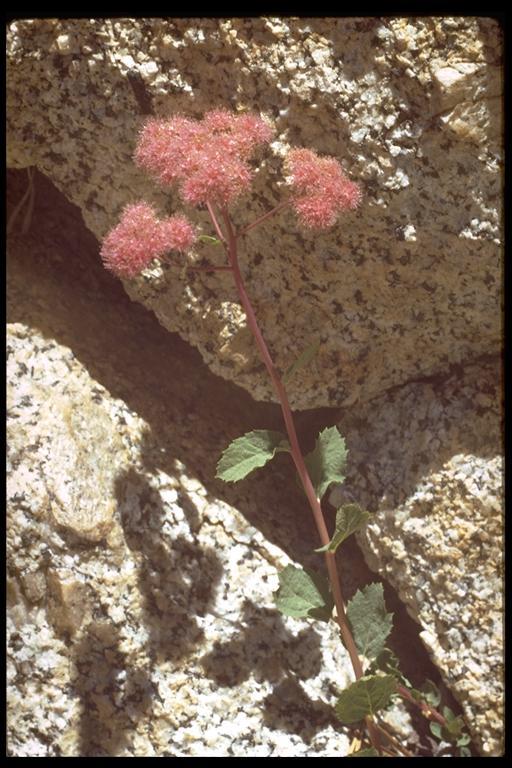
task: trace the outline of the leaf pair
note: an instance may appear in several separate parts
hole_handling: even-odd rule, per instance
[[[289,442],[281,432],[268,430],[255,430],[233,440],[223,453],[218,463],[216,477],[227,482],[235,482],[245,477],[254,470],[263,466],[274,457],[276,453],[283,451],[292,451]],[[344,482],[343,470],[346,462],[347,452],[344,441],[336,427],[329,427],[320,433],[313,451],[304,459],[317,495],[321,499],[330,484],[334,482]]]
[[[392,614],[387,613],[383,593],[383,586],[379,583],[373,583],[358,591],[348,604],[346,611],[356,646],[360,654],[369,660],[378,658],[385,649],[385,642],[392,629]],[[373,716],[380,710],[388,706],[392,695],[396,692],[397,680],[395,674],[378,674],[378,668],[374,664],[372,674],[366,674],[342,692],[335,706],[336,714],[342,722],[351,723],[357,722],[367,716]]]
[[[265,429],[256,429],[232,441],[223,453],[217,465],[216,477],[229,483],[235,483],[271,460],[279,451],[291,451],[290,444],[283,433]],[[318,498],[322,498],[331,483],[342,483],[345,478],[344,471],[348,453],[344,440],[336,427],[327,427],[319,435],[314,448],[304,459],[309,474]]]
[[[446,723],[443,727],[438,721],[431,721],[428,725],[433,736],[440,741],[445,741],[457,747],[458,747],[459,756],[471,756],[471,751],[467,745],[471,742],[471,736],[464,730],[465,726],[463,719],[460,715],[458,717],[448,706],[443,706],[442,713]],[[438,708],[441,702],[441,692],[435,683],[428,678],[419,689],[413,688],[407,680],[406,683],[410,690],[411,695],[418,700],[426,702],[431,708]]]
[[[376,659],[384,649],[384,645],[393,625],[393,614],[387,613],[384,598],[384,590],[382,584],[375,583],[358,590],[347,606],[347,615],[357,649],[366,659]],[[367,674],[345,689],[336,703],[336,714],[343,723],[354,723],[368,716],[372,716],[389,705],[392,694],[396,692],[397,680],[394,674]]]
[[[296,618],[312,618],[328,621],[332,614],[333,602],[328,583],[323,577],[308,570],[289,565],[279,575],[280,586],[275,595],[276,606],[281,613]],[[377,658],[384,649],[384,645],[392,627],[392,614],[387,613],[384,601],[382,584],[374,583],[357,592],[347,606],[347,615],[358,651],[368,659]],[[397,679],[393,674],[371,674],[360,679],[343,691],[336,704],[336,713],[343,722],[351,723],[356,722],[388,705],[391,695],[396,691]]]

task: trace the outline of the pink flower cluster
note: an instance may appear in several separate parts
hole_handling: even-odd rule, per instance
[[[135,162],[155,177],[164,186],[180,182],[180,194],[185,202],[194,205],[204,204],[208,202],[228,206],[250,187],[253,175],[248,161],[258,146],[270,142],[274,130],[259,116],[252,114],[237,114],[224,110],[214,110],[205,114],[203,120],[196,120],[179,116],[167,119],[150,118],[142,129],[134,156]]]
[[[301,222],[305,226],[316,229],[323,229],[334,225],[340,213],[345,210],[355,209],[361,201],[361,192],[359,186],[349,180],[338,161],[331,157],[320,158],[314,151],[306,149],[296,149],[290,151],[286,159],[288,170],[290,174],[290,183],[296,194],[293,204]]]
[[[184,251],[188,250],[196,240],[196,236],[193,225],[183,216],[174,216],[159,220],[154,208],[145,202],[125,206],[119,224],[102,240],[101,257],[105,267],[119,277],[134,277],[154,259],[171,250]]]

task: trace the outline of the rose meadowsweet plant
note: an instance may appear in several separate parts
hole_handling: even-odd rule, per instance
[[[227,264],[189,268],[230,271],[254,338],[281,406],[286,434],[268,430],[255,430],[234,440],[225,450],[217,464],[217,477],[227,482],[238,482],[282,451],[291,456],[316,524],[321,545],[316,551],[323,554],[328,578],[318,573],[288,565],[279,575],[279,588],[275,594],[276,607],[285,615],[337,622],[342,640],[350,658],[356,680],[340,694],[334,709],[343,724],[365,723],[369,745],[352,754],[359,756],[411,756],[410,752],[384,728],[378,716],[397,695],[419,708],[429,720],[434,737],[452,743],[460,756],[470,754],[462,720],[445,707],[442,715],[435,709],[440,699],[433,683],[429,683],[423,692],[416,690],[400,671],[397,660],[385,644],[392,628],[392,616],[385,607],[382,584],[376,583],[359,590],[348,604],[344,600],[335,554],[340,544],[368,521],[369,515],[356,504],[347,504],[337,511],[334,531],[330,536],[322,512],[322,499],[331,484],[343,482],[347,453],[344,440],[335,426],[322,430],[313,451],[305,457],[300,447],[286,390],[261,332],[239,266],[239,245],[246,233],[286,207],[294,209],[301,226],[318,231],[334,226],[341,215],[360,206],[361,188],[349,179],[338,161],[305,148],[292,149],[284,160],[290,196],[277,206],[242,228],[236,228],[230,209],[250,188],[254,173],[251,163],[257,151],[269,144],[275,132],[267,122],[256,114],[236,114],[220,108],[206,113],[201,120],[181,116],[149,119],[141,129],[133,160],[165,189],[177,183],[183,203],[207,209],[216,237],[202,233],[182,214],[159,219],[156,210],[145,201],[126,206],[119,222],[102,241],[101,254],[104,265],[118,277],[134,278],[156,258],[166,258],[171,251],[187,252],[199,239],[221,243],[227,258]],[[286,374],[290,376],[312,356],[307,349]]]

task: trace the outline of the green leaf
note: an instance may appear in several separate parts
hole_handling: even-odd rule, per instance
[[[313,572],[306,569],[303,570],[292,565],[288,565],[279,575],[280,586],[274,594],[277,609],[285,615],[297,618],[307,617],[327,621],[331,618],[333,607],[333,602],[328,583],[324,578]]]
[[[462,733],[465,726],[462,716],[457,716],[448,706],[443,706],[442,713],[446,722],[443,727],[438,723],[430,723],[430,730],[439,738],[457,745],[463,747],[470,742],[471,738],[467,733]]]
[[[362,510],[360,506],[356,504],[346,504],[336,512],[336,516],[335,531],[331,540],[328,545],[315,550],[317,552],[321,552],[326,551],[335,552],[339,545],[347,538],[366,523],[370,516],[368,512]]]
[[[373,583],[358,591],[347,606],[347,616],[353,631],[354,639],[359,652],[367,658],[372,659],[377,657],[383,649],[387,638],[391,631],[393,622],[392,614],[386,612],[382,583]]]
[[[199,235],[198,239],[201,241],[215,245],[222,245],[222,242],[217,238],[212,236],[206,235],[202,234],[204,235]]]
[[[399,661],[395,654],[388,648],[384,647],[369,667],[366,674],[375,674],[379,671],[392,675],[403,684],[416,699],[421,699],[421,694],[413,688],[411,683],[402,673],[399,666]]]
[[[445,730],[448,735],[448,740],[452,740],[462,735],[464,724],[463,718],[459,715],[458,717],[448,706],[444,706],[442,712],[443,715],[446,721]]]
[[[350,724],[361,720],[368,715],[373,715],[388,705],[392,694],[396,692],[396,679],[390,675],[382,676],[364,676],[344,690],[340,696],[335,706],[336,713],[341,722]]]
[[[366,748],[365,749],[359,750],[348,755],[347,757],[378,757],[379,755],[378,751],[374,747]]]
[[[461,735],[464,727],[464,723],[462,717],[459,716],[452,719],[447,719],[445,728],[449,735],[451,740],[455,739]]]
[[[282,379],[284,383],[293,376],[297,370],[309,364],[316,354],[320,346],[320,342],[317,341],[307,347],[295,361],[293,364],[291,364],[283,375]]]
[[[343,482],[345,478],[343,471],[345,467],[348,452],[343,439],[337,428],[333,426],[325,429],[320,433],[313,451],[305,457],[305,462],[317,495],[320,500],[330,484],[334,482]]]
[[[464,746],[461,746],[459,750],[459,755],[462,757],[471,757],[472,755],[471,751],[468,747]]]
[[[246,434],[234,440],[223,453],[217,465],[216,477],[227,482],[235,482],[245,477],[254,470],[265,465],[278,452],[290,450],[290,445],[282,433],[276,431],[262,430],[257,430]]]
[[[441,694],[438,688],[434,682],[429,679],[427,679],[425,683],[421,686],[420,691],[422,695],[425,700],[431,707],[436,708],[439,704],[441,700]]]

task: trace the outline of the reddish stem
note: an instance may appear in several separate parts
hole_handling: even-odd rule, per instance
[[[442,727],[446,726],[446,719],[434,708],[424,702],[418,700],[410,694],[410,692],[403,685],[397,685],[397,692],[406,700],[417,707],[431,719],[436,720]]]
[[[219,239],[226,245],[226,239],[221,229],[216,217],[212,204],[208,201],[206,204],[211,219],[216,232]]]
[[[250,327],[280,403],[291,448],[291,454],[313,513],[322,546],[328,545],[330,538],[323,515],[320,502],[317,496],[302,455],[286,391],[282,383],[258,324],[252,305],[246,291],[238,263],[237,238],[227,211],[223,208],[222,212],[228,239],[228,252],[237,289]],[[363,676],[363,668],[347,621],[343,596],[336,565],[334,553],[326,552],[324,554],[336,608],[337,620],[343,641],[350,657],[356,680]],[[371,718],[367,717],[366,722],[370,738],[375,746],[379,749],[380,741],[376,727]]]
[[[278,205],[268,212],[255,220],[250,224],[238,233],[237,232],[237,237],[244,235],[259,224],[279,211],[290,204],[292,200],[286,200]]]

